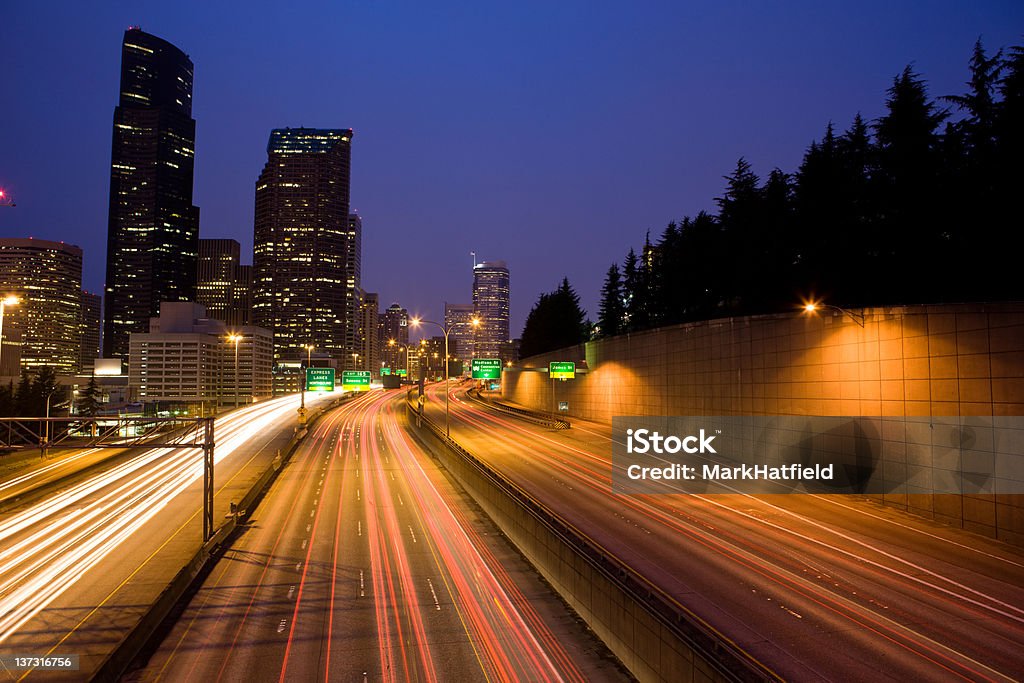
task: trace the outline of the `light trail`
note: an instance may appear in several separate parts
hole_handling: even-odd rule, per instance
[[[201,450],[193,448],[148,450],[126,462],[91,477],[58,494],[11,515],[0,524],[0,623],[0,643],[7,641],[48,605],[72,587],[130,536],[150,523],[168,503],[199,480],[203,472]],[[251,438],[293,416],[299,398],[290,396],[257,404],[234,412],[217,420],[215,462],[221,462]],[[314,397],[313,403],[335,397],[328,395]]]
[[[570,523],[579,524],[641,575],[665,586],[672,595],[674,578],[666,584],[665,565],[658,569],[646,561],[644,549],[666,529],[680,551],[694,543],[722,557],[743,570],[735,573],[742,585],[756,585],[742,575],[749,572],[779,586],[778,595],[795,597],[869,632],[947,675],[976,680],[1004,680],[1008,675],[990,665],[986,644],[999,652],[1018,651],[1024,636],[1019,624],[1019,582],[1004,600],[947,575],[952,569],[931,569],[799,514],[749,495],[721,501],[722,496],[612,496],[610,458],[566,442],[566,434],[551,435],[457,399],[451,401],[453,421],[479,435],[487,433],[487,444],[503,444],[503,449],[487,448],[485,460],[565,514]],[[536,486],[546,478],[594,500],[596,506],[625,512],[622,518],[655,535],[631,535],[629,544],[595,520],[586,518],[542,487]],[[945,615],[938,623],[993,623],[981,629],[924,632],[918,625],[923,610]],[[819,581],[805,573],[813,564],[836,567],[832,572],[851,577],[853,584]],[[791,518],[789,526],[738,508],[736,499]],[[1005,671],[1019,670],[1020,654],[999,660]],[[608,435],[590,432],[610,444]],[[910,567],[906,572],[889,563]]]

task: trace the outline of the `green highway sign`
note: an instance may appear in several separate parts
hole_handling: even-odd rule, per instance
[[[471,365],[472,379],[501,379],[502,364],[500,359],[478,359],[474,358]]]
[[[384,376],[392,374],[390,368],[388,367],[382,367],[380,372],[381,376]]]
[[[371,375],[370,371],[343,371],[342,376],[342,391],[367,391],[370,389]]]
[[[551,379],[575,379],[575,362],[551,362],[549,365],[549,375]]]
[[[335,368],[306,368],[306,391],[335,391]]]
[[[405,377],[408,375],[408,371],[405,369],[401,369],[401,368],[396,371],[397,376]]]

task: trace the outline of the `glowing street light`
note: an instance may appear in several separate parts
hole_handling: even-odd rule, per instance
[[[237,408],[239,404],[239,386],[240,382],[239,377],[239,343],[243,338],[241,334],[230,334],[227,338],[228,341],[234,343],[234,374],[235,394],[234,407]]]
[[[817,301],[809,300],[804,303],[803,308],[804,312],[811,314],[815,314],[820,309],[830,309],[835,310],[850,317],[853,321],[863,328],[865,325],[865,318],[863,314],[857,314],[841,307]]]
[[[431,324],[441,329],[443,333],[445,346],[444,355],[444,371],[445,385],[444,389],[445,399],[445,416],[446,436],[450,436],[449,387],[449,333],[457,326],[461,324],[468,324],[464,321],[459,321],[453,322],[447,329],[439,323],[414,317],[410,321],[411,326],[417,327],[422,324]],[[469,322],[474,328],[478,327],[481,322],[479,318],[474,317]]]
[[[0,360],[2,360],[3,344],[3,330],[4,312],[6,307],[19,305],[20,301],[15,295],[9,295],[0,300]]]
[[[305,406],[304,400],[306,389],[306,371],[302,368],[300,362],[300,380],[301,384],[300,405],[300,414],[303,414]],[[305,367],[307,368],[311,367],[311,355],[314,345],[306,345],[303,347],[307,352],[307,363]]]

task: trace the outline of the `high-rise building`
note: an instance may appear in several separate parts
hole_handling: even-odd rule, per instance
[[[251,308],[252,266],[240,265],[240,246],[237,241],[230,239],[199,239],[199,251],[196,302],[204,306],[209,317],[226,322],[230,328],[251,324]]]
[[[367,292],[360,290],[361,294],[360,319],[360,338],[362,345],[360,364],[360,369],[369,370],[375,376],[379,376],[380,366],[379,327],[378,323],[379,313],[379,298],[377,293]]]
[[[361,245],[362,223],[359,214],[350,214],[348,218],[348,232],[346,242],[345,262],[346,276],[345,305],[346,340],[346,355],[350,360],[353,354],[360,354],[362,345],[360,334],[360,324],[361,260]],[[346,363],[345,367],[351,367]]]
[[[487,261],[477,264],[474,268],[473,298],[474,312],[480,322],[476,329],[474,339],[474,358],[502,358],[502,353],[510,339],[509,326],[509,271],[504,261]]]
[[[234,293],[240,257],[240,244],[234,239],[198,239],[198,260],[196,290],[196,303],[203,305],[208,316],[215,319],[230,322],[234,299]]]
[[[384,366],[393,370],[406,367],[406,359],[404,349],[408,347],[409,340],[408,311],[397,303],[394,303],[380,315],[380,344],[381,354]]]
[[[450,329],[449,338],[449,354],[452,360],[458,360],[463,362],[464,367],[468,368],[473,354],[474,339],[475,329],[471,322],[475,317],[474,304],[450,304],[445,302],[445,317],[444,324],[446,328]]]
[[[81,305],[79,331],[80,337],[79,369],[80,373],[92,373],[95,359],[100,356],[101,306],[102,299],[101,295],[88,292],[84,290],[81,293]]]
[[[349,298],[349,280],[359,281],[348,269],[353,249],[349,212],[350,164],[352,131],[348,129],[285,128],[272,130],[267,148],[268,159],[256,183],[254,234],[254,279],[253,322],[273,331],[275,361],[305,357],[305,346],[310,344],[341,362],[350,352],[353,305]]]
[[[5,308],[3,333],[6,338],[15,330],[21,334],[21,369],[29,369],[49,366],[59,374],[74,374],[79,369],[80,353],[80,332],[82,300],[82,251],[79,247],[59,242],[28,238],[0,238],[0,294],[17,296],[18,304]]]
[[[129,334],[145,332],[150,318],[158,315],[161,301],[195,300],[199,211],[192,203],[195,136],[195,121],[191,118],[192,104],[193,64],[183,52],[169,42],[132,27],[123,37],[119,102],[114,111],[108,227],[103,346],[104,357],[127,356]]]
[[[253,265],[238,265],[236,273],[232,307],[227,322],[231,325],[252,325],[253,291]]]

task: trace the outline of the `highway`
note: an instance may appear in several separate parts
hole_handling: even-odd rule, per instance
[[[444,475],[402,427],[404,392],[371,392],[328,413],[316,424],[256,510],[244,531],[224,553],[147,663],[127,677],[133,681],[608,681],[626,679],[598,642],[584,630],[486,518]]]
[[[32,655],[75,654],[81,656],[80,671],[72,678],[86,678],[125,635],[162,588],[201,546],[201,517],[202,459],[199,449],[145,449],[32,502],[10,509],[0,517],[0,652]],[[219,494],[232,489],[247,465],[258,459],[271,460],[274,448],[289,438],[299,397],[289,396],[242,408],[216,419],[216,488]],[[68,680],[69,673],[9,672],[13,678]],[[214,508],[222,514],[229,501],[220,494]],[[311,403],[333,399],[336,395],[311,396]]]
[[[1018,679],[1024,671],[1024,552],[1001,543],[935,524],[854,497],[805,495],[752,496],[735,494],[636,496],[611,494],[611,427],[574,420],[571,430],[557,431],[501,415],[465,398],[464,388],[453,388],[450,396],[452,436],[475,455],[525,489],[621,561],[662,589],[676,604],[694,614],[785,679],[849,681],[1001,681]],[[443,385],[428,387],[427,414],[439,424],[444,422]]]

